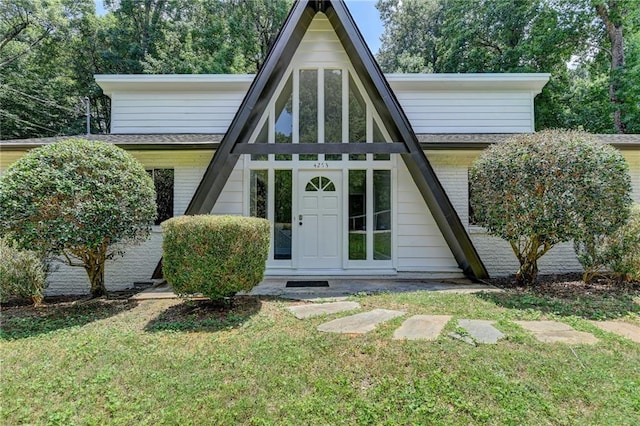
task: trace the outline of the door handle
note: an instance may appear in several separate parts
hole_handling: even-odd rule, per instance
[[[300,214],[299,217],[299,225],[301,226],[303,225],[302,218],[303,220],[303,215]]]

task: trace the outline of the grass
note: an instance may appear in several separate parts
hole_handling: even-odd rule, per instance
[[[10,308],[3,313],[1,411],[1,424],[241,424],[258,425],[281,424],[532,424],[640,424],[640,345],[597,329],[581,315],[558,315],[533,302],[521,306],[485,296],[420,292],[355,297],[366,308],[402,309],[408,313],[452,314],[455,318],[492,318],[509,337],[497,345],[471,346],[445,336],[457,328],[452,320],[437,341],[391,341],[392,333],[404,318],[396,319],[363,336],[323,334],[315,330],[327,317],[299,321],[284,309],[293,302],[264,298],[244,298],[227,307],[171,300],[148,301],[137,304],[96,300],[73,311],[47,308],[46,315],[37,310],[21,308],[19,316]],[[513,323],[515,319],[556,318],[601,339],[597,345],[542,344]],[[624,319],[640,325],[638,314],[630,309]]]

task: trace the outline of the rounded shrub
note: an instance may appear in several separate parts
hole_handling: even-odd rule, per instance
[[[156,216],[155,190],[153,182],[143,167],[131,154],[112,144],[81,139],[68,139],[31,150],[8,168],[0,178],[0,233],[10,236],[22,249],[35,249],[49,256],[64,260],[70,265],[84,268],[89,278],[91,294],[95,297],[106,295],[104,268],[106,261],[123,252],[125,246],[143,241],[148,237],[151,225]]]
[[[248,291],[260,282],[263,278],[270,245],[270,224],[267,220],[249,217],[201,215],[172,218],[162,223],[163,237],[163,273],[165,278],[173,287],[177,294],[187,294],[200,293],[212,299],[228,297],[239,291]]]
[[[537,260],[556,244],[573,240],[581,240],[587,233],[604,234],[613,232],[625,222],[631,197],[631,181],[626,161],[620,152],[607,144],[600,143],[587,133],[571,131],[551,130],[530,134],[515,135],[506,142],[491,146],[475,162],[470,172],[471,203],[478,223],[486,228],[489,234],[502,238],[509,242],[521,266],[516,276],[520,282],[529,284],[534,282],[538,273]]]
[[[45,264],[37,253],[33,251],[23,250],[18,249],[14,243],[5,238],[0,238],[0,301],[4,302],[11,297],[15,297],[30,298],[36,306],[41,303],[43,299],[43,291],[46,286],[47,269]]]

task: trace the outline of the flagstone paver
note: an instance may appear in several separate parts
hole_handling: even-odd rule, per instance
[[[374,310],[345,317],[330,321],[320,325],[317,329],[322,332],[363,334],[373,330],[379,324],[401,316],[406,313],[402,311],[398,311],[382,309],[374,309]]]
[[[505,337],[505,335],[494,327],[494,321],[486,320],[460,319],[458,322],[458,326],[465,329],[474,340],[476,343],[495,344],[501,339]]]
[[[640,343],[640,327],[629,323],[617,321],[591,321],[592,324],[605,331],[617,334],[627,338],[635,342]]]
[[[359,303],[351,301],[345,301],[343,302],[321,303],[308,304],[293,306],[286,308],[291,312],[299,319],[304,319],[322,315],[328,315],[353,310],[359,309],[362,307]]]
[[[566,324],[555,321],[515,321],[516,324],[531,332],[538,341],[545,343],[558,343],[581,344],[593,344],[598,342],[598,339],[590,333],[578,331]]]
[[[450,321],[451,317],[450,315],[414,315],[403,322],[403,324],[394,332],[393,339],[396,340],[435,340],[440,334],[445,325]]]

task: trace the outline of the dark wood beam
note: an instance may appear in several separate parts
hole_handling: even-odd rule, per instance
[[[232,151],[233,154],[352,154],[373,153],[377,154],[384,153],[407,153],[408,150],[404,143],[326,143],[320,144],[316,143],[302,144],[257,144],[239,144],[234,147]]]

